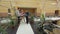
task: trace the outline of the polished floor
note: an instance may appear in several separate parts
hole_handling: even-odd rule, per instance
[[[29,23],[27,24],[20,24],[16,34],[34,34],[33,30],[32,29],[30,24]]]
[[[27,25],[26,20],[25,18],[21,20],[20,24],[16,33],[17,34],[34,34],[33,30],[29,22]]]
[[[34,34],[34,32],[29,22],[27,25],[26,20],[22,19],[24,20],[21,20],[19,27],[17,25],[14,29],[8,28],[7,30],[8,34]]]

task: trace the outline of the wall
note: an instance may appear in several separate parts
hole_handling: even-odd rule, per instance
[[[46,13],[51,13],[51,14],[54,14],[54,11],[57,9],[57,4],[53,4],[53,3],[56,3],[56,1],[55,0],[2,0],[0,1],[0,5],[3,5],[3,6],[0,6],[0,12],[7,12],[7,9],[12,7],[13,8],[13,7],[26,7],[26,8],[37,8],[37,11],[36,10],[37,14],[40,14],[43,11],[44,12],[45,11]],[[13,15],[14,11],[12,10],[12,15]],[[5,6],[4,8],[3,6]],[[59,3],[60,6],[60,3]],[[11,1],[11,2],[10,2]],[[7,8],[6,7],[7,7]],[[60,8],[59,9],[60,9]]]
[[[7,9],[13,7],[11,8],[16,7],[21,7],[32,8],[37,8],[37,11],[39,11],[38,8],[39,10],[38,5],[39,5],[37,0],[12,0],[14,1],[6,0],[2,0],[1,2],[0,0],[0,5],[4,5],[2,6],[0,6],[0,12],[7,12]],[[12,16],[14,12],[13,11],[12,9]]]

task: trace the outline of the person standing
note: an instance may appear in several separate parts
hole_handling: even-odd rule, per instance
[[[19,7],[16,11],[16,15],[18,19],[18,25],[20,22],[20,9]]]
[[[25,15],[26,19],[26,23],[28,24],[29,18],[28,19],[29,15],[29,13],[26,9]]]
[[[23,9],[19,10],[21,11],[20,14],[21,17],[24,17],[24,10]]]

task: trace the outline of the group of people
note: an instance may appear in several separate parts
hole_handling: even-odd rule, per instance
[[[29,14],[28,10],[24,11],[23,9],[18,8],[16,11],[16,15],[18,19],[18,24],[19,24],[22,18],[25,17],[26,17],[26,22],[28,25],[28,20],[29,22],[28,18]]]

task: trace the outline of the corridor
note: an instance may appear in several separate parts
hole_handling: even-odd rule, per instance
[[[21,20],[20,24],[16,33],[17,34],[34,34],[33,30],[29,22],[27,25],[26,20],[25,18]]]

